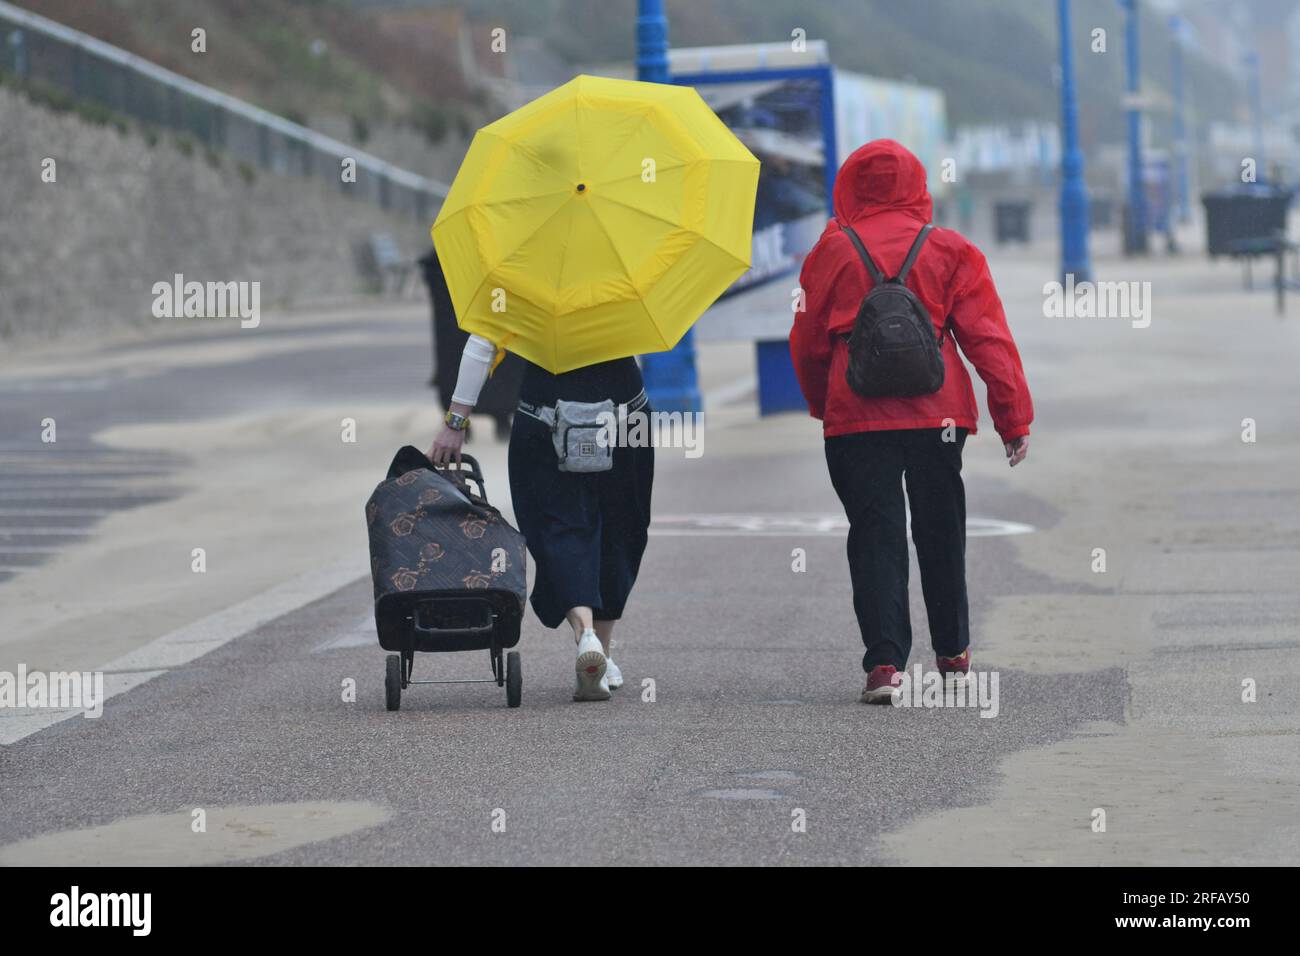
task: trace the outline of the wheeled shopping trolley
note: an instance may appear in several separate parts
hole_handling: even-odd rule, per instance
[[[522,696],[521,656],[517,650],[526,597],[526,552],[523,537],[488,502],[481,468],[473,456],[463,455],[460,464],[437,470],[419,450],[407,445],[395,457],[387,479],[378,486],[366,506],[378,640],[388,654],[385,672],[386,709],[399,710],[402,692],[417,684],[493,682],[505,688],[508,707],[519,707]],[[474,679],[416,679],[411,676],[416,653],[488,650],[492,676]]]

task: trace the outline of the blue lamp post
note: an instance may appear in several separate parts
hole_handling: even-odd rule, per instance
[[[1175,190],[1180,223],[1187,223],[1190,219],[1190,183],[1186,123],[1186,104],[1183,59],[1183,43],[1184,23],[1179,15],[1171,15],[1169,22],[1172,41],[1171,50],[1171,83],[1174,102],[1173,121],[1173,139]]]
[[[699,412],[702,404],[697,380],[693,331],[689,330],[675,348],[668,352],[649,354],[642,357],[642,370],[650,405],[658,411]],[[670,83],[667,24],[662,0],[638,0],[638,14],[636,25],[638,79],[645,82]]]
[[[1058,15],[1060,26],[1061,101],[1063,138],[1060,197],[1061,249],[1061,282],[1071,273],[1077,282],[1091,280],[1088,195],[1084,175],[1084,158],[1079,144],[1078,119],[1071,41],[1071,0],[1058,0]]]
[[[1126,43],[1128,155],[1128,207],[1126,252],[1133,254],[1147,252],[1147,212],[1143,180],[1142,125],[1140,89],[1139,11],[1138,0],[1119,0],[1126,15]]]
[[[1266,168],[1264,162],[1264,148],[1262,124],[1262,105],[1260,79],[1260,59],[1257,52],[1253,51],[1245,54],[1244,63],[1246,68],[1248,91],[1252,121],[1252,136],[1255,165],[1258,180],[1267,181]]]

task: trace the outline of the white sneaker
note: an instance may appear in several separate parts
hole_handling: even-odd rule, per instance
[[[607,676],[608,661],[604,654],[600,640],[592,629],[587,629],[578,643],[576,658],[576,683],[573,697],[574,701],[601,701],[610,699],[611,694]]]
[[[607,658],[606,678],[608,685],[611,690],[616,690],[622,687],[624,682],[623,676],[620,670],[611,658]]]

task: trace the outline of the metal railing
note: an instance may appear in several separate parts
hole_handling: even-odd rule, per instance
[[[317,178],[334,184],[342,193],[430,223],[447,193],[447,185],[401,168],[248,103],[176,74],[132,53],[0,0],[0,64],[21,80],[42,82],[144,123],[181,132],[207,148],[222,151],[234,159],[275,173]],[[341,174],[344,159],[356,161],[356,182],[345,182]]]

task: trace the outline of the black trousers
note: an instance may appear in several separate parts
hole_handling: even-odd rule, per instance
[[[959,656],[969,644],[969,620],[964,561],[966,533],[965,495],[960,469],[967,429],[951,429],[952,441],[943,441],[944,429],[909,429],[865,432],[826,438],[825,451],[831,480],[850,521],[847,551],[855,611],[866,652],[862,661],[866,672],[881,664],[904,668],[912,642],[908,592],[909,568],[904,487],[911,512],[912,539],[916,549],[934,652],[944,656]]]
[[[550,430],[531,416],[515,414],[508,453],[510,487],[516,520],[534,560],[536,575],[530,601],[539,620],[549,629],[561,625],[570,607],[591,606],[594,620],[619,620],[635,582],[648,540],[655,455],[654,447],[615,447],[613,468],[606,472],[586,474],[559,472]]]

